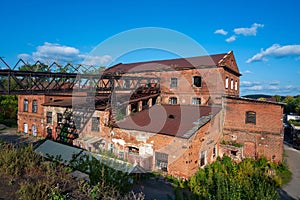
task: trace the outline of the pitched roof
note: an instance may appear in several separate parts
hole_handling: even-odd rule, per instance
[[[128,116],[123,120],[115,123],[114,126],[124,129],[132,130],[136,130],[154,133],[158,133],[168,135],[184,138],[189,138],[200,128],[213,118],[221,109],[220,107],[202,106],[176,105],[155,105],[149,109],[144,110],[140,112]]]
[[[201,56],[186,58],[181,58],[165,60],[160,60],[143,62],[129,63],[125,64],[121,63],[115,65],[105,70],[104,74],[111,74],[115,73],[119,74],[131,72],[130,73],[144,72],[151,71],[177,70],[194,69],[198,69],[216,66],[221,67],[226,67],[239,74],[238,68],[231,66],[227,66],[227,60],[230,56],[229,55],[233,54],[232,51],[227,53],[210,55]]]

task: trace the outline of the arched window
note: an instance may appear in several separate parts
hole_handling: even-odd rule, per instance
[[[252,111],[248,111],[246,112],[246,116],[245,123],[248,124],[256,124],[256,112]]]

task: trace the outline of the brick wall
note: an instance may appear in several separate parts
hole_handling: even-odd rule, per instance
[[[34,127],[35,125],[36,129],[37,136],[43,136],[43,132],[44,128],[43,123],[44,117],[44,113],[43,108],[41,104],[45,102],[45,95],[18,95],[18,131],[24,133],[24,127],[25,129],[24,125],[25,123],[25,127],[27,123],[27,134],[33,134],[33,125]],[[37,112],[33,114],[32,105],[32,104],[35,99],[37,102]],[[27,100],[28,102],[28,111],[24,112],[24,101]]]
[[[224,108],[223,112],[224,116],[223,139],[227,141],[235,141],[244,145],[243,150],[244,150],[243,155],[245,157],[249,156],[252,157],[259,157],[264,156],[268,159],[277,162],[282,162],[283,144],[283,133],[282,131],[283,127],[282,120],[283,109],[281,104],[271,103],[261,101],[230,98],[224,98]],[[256,124],[246,123],[246,112],[251,111],[256,112]]]

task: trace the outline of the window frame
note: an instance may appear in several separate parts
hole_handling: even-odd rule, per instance
[[[192,101],[191,104],[194,105],[201,105],[201,98],[199,97],[192,97]],[[197,104],[197,102],[198,102],[198,103]]]
[[[235,79],[231,78],[230,87],[231,91],[232,90],[234,89],[234,80]]]
[[[170,105],[174,105],[178,104],[178,98],[176,97],[169,97],[169,103]],[[175,104],[174,102],[175,100]]]
[[[52,112],[48,111],[46,113],[46,123],[52,124],[53,121]]]
[[[245,124],[252,124],[256,125],[256,112],[252,111],[247,111],[245,114]]]
[[[228,89],[229,85],[229,78],[230,77],[226,76],[225,81],[225,88]]]
[[[100,117],[92,117],[91,131],[96,132],[100,132]]]
[[[32,113],[37,113],[38,109],[38,104],[37,100],[33,100],[32,103]]]
[[[207,163],[207,157],[206,159],[207,153],[206,149],[205,151],[201,151],[200,158],[200,162],[199,163],[200,167],[204,167]]]
[[[193,76],[193,86],[196,87],[201,88],[202,86],[202,77],[200,76]],[[199,84],[201,85],[199,85],[195,84],[195,79],[197,78],[201,79],[200,80]]]
[[[23,104],[23,112],[28,112],[29,103],[28,99],[24,99]]]
[[[178,78],[174,77],[171,77],[170,80],[170,88],[177,88],[178,86]]]

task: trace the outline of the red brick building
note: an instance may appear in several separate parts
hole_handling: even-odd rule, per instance
[[[37,130],[38,135],[49,136],[62,142],[67,142],[92,151],[106,150],[131,163],[137,164],[150,171],[162,171],[175,176],[187,178],[194,174],[199,167],[203,167],[225,153],[238,161],[246,157],[257,158],[263,156],[273,161],[281,162],[283,149],[282,116],[282,104],[271,102],[239,98],[240,74],[232,51],[224,54],[187,58],[123,64],[118,64],[105,70],[104,74],[116,75],[124,77],[121,81],[126,88],[136,83],[128,77],[156,77],[160,79],[160,83],[144,82],[139,84],[135,91],[129,92],[115,90],[114,102],[108,93],[96,95],[93,103],[87,103],[87,95],[77,98],[69,96],[55,96],[39,95],[19,96],[19,107],[18,122],[20,131],[32,134]],[[70,125],[65,128],[64,121],[68,121]],[[83,105],[95,105],[92,109]]]
[[[251,99],[232,97],[224,97],[223,100],[224,128],[223,126],[223,139],[226,141],[239,143],[243,145],[242,151],[240,154],[241,158],[248,157],[258,158],[264,156],[269,160],[280,162],[282,161],[283,145],[283,126],[282,121],[283,115],[283,104],[267,101],[262,101]],[[226,153],[232,156],[236,156],[237,152],[233,151]]]

